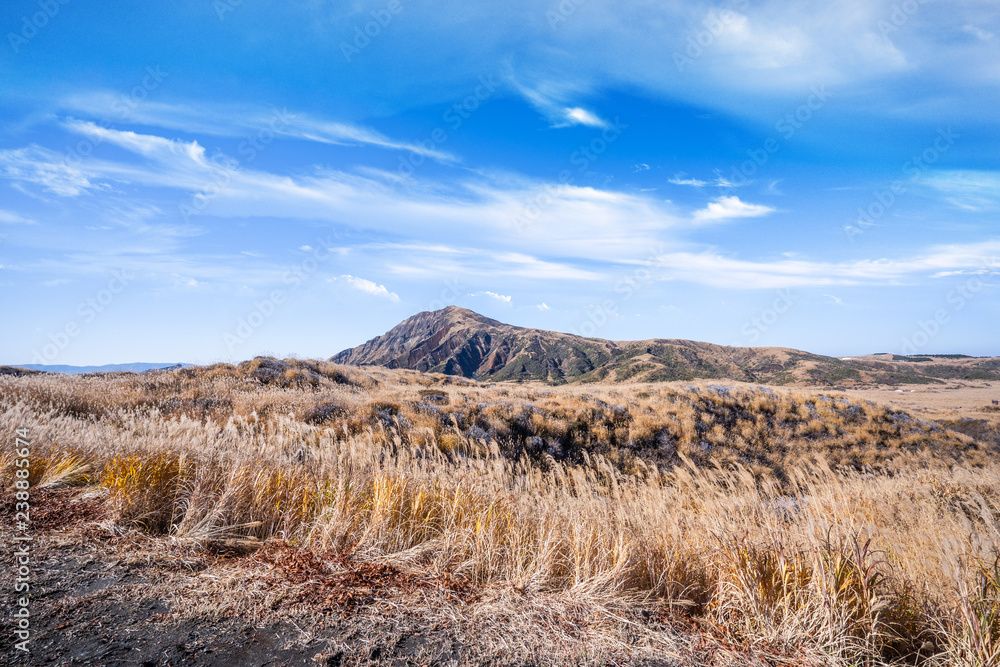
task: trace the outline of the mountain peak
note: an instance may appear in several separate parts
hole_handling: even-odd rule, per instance
[[[438,310],[421,312],[405,320],[385,334],[372,339],[357,348],[346,350],[330,359],[338,363],[408,368],[478,378],[483,372],[481,366],[491,347],[501,334],[515,333],[518,329],[467,309],[452,305]]]
[[[435,319],[451,322],[475,322],[495,326],[505,326],[501,322],[482,315],[472,310],[454,305],[450,305],[435,311],[425,311],[425,313],[419,313],[416,317],[423,315],[428,314]]]
[[[609,360],[617,350],[616,343],[594,339],[585,339],[572,335],[508,325],[465,308],[450,306],[438,310],[421,312],[405,320],[385,334],[372,339],[358,347],[343,351],[330,359],[334,362],[359,365],[377,365],[495,380],[541,380],[553,382],[568,382],[594,370]]]

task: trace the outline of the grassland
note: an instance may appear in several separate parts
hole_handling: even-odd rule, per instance
[[[475,630],[462,652],[440,662],[543,663],[996,665],[1000,659],[1000,466],[994,440],[996,415],[984,411],[985,431],[967,434],[901,409],[836,393],[708,382],[561,386],[488,384],[442,375],[259,357],[251,362],[141,374],[0,376],[0,423],[7,435],[24,426],[33,436],[29,482],[41,493],[67,493],[102,507],[95,529],[126,550],[139,543],[186,550],[182,559],[223,553],[230,572],[254,573],[249,588],[198,583],[222,603],[197,608],[220,623],[234,616],[346,614],[356,598],[332,595],[319,571],[389,568],[407,581],[447,581],[442,596],[420,593],[410,611]],[[290,598],[258,576],[264,563],[307,562],[318,568]],[[341,653],[342,662],[394,664],[403,648],[396,653]],[[365,583],[365,605],[391,604],[391,595]],[[6,485],[14,480],[13,452],[7,448],[0,459]]]

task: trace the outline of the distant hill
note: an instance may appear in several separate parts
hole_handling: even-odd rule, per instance
[[[37,364],[20,364],[1,368],[24,369],[47,372],[70,374],[78,374],[102,372],[128,372],[139,373],[147,371],[190,366],[190,364],[172,363],[155,363],[138,362],[134,363],[110,364],[94,366],[51,365]]]
[[[935,383],[950,379],[975,379],[1000,380],[1000,358],[975,358],[958,355],[931,355],[904,357],[885,354],[840,359],[787,348],[769,347],[734,347],[677,339],[656,339],[626,342],[613,341],[509,325],[460,307],[450,306],[434,312],[422,312],[407,319],[383,335],[331,357],[332,362],[354,365],[373,365],[455,375],[491,381],[541,381],[559,384],[581,382],[640,382],[703,379],[726,379],[771,384],[846,386],[878,384],[912,384]]]

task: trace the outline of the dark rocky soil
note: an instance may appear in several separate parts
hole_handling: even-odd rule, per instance
[[[351,562],[340,555],[324,559],[279,543],[268,543],[252,554],[234,555],[218,549],[175,545],[167,538],[153,538],[135,533],[117,534],[103,523],[103,502],[77,489],[35,493],[32,499],[31,654],[16,652],[12,645],[14,592],[2,596],[0,665],[106,665],[175,666],[382,665],[683,664],[669,660],[590,654],[584,641],[569,647],[546,646],[544,639],[531,641],[522,636],[504,637],[503,618],[489,619],[484,627],[448,611],[449,604],[467,607],[485,594],[468,584],[427,573],[405,573],[389,565]],[[2,567],[9,573],[13,568],[12,503],[0,503],[1,538],[6,547]],[[487,638],[481,628],[490,627],[493,637]],[[427,613],[436,607],[444,613]]]

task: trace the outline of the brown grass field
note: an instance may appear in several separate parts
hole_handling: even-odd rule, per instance
[[[916,391],[781,389],[727,382],[596,385],[482,384],[464,378],[260,357],[248,363],[135,374],[0,376],[4,498],[0,504],[5,538],[14,522],[15,432],[27,428],[38,598],[36,651],[50,664],[301,664],[1000,665],[1000,413],[990,406],[999,393],[982,381]]]

